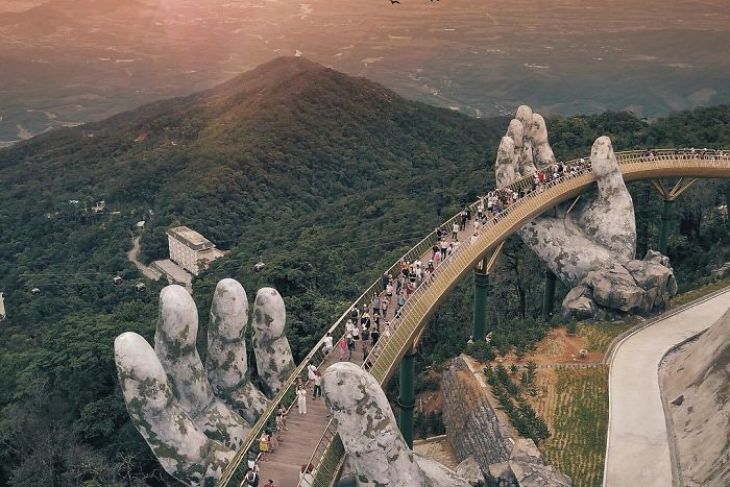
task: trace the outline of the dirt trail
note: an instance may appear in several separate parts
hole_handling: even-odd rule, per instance
[[[161,274],[157,271],[145,265],[138,260],[139,256],[140,248],[140,236],[134,237],[132,242],[133,246],[127,253],[127,257],[129,261],[133,263],[140,271],[146,277],[150,279],[155,281],[161,279]]]

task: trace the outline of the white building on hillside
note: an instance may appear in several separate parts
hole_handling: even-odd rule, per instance
[[[180,226],[169,229],[167,233],[169,246],[170,259],[184,269],[196,276],[212,262],[223,256],[224,252],[220,251],[215,245],[204,237],[199,233],[185,226]]]
[[[1,321],[6,318],[6,313],[4,303],[3,293],[1,291],[0,293],[0,321]]]

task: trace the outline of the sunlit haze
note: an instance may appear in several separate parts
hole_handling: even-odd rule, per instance
[[[237,1],[149,0],[51,0],[47,1],[1,0],[0,11],[0,141],[21,138],[53,126],[94,120],[160,97],[186,93],[214,85],[277,56],[300,55],[342,71],[378,81],[409,97],[479,116],[509,112],[522,100],[547,113],[580,113],[627,109],[649,117],[702,104],[719,103],[730,99],[727,52],[722,46],[730,45],[730,11],[723,0],[682,1],[514,0],[470,1],[466,0],[408,1],[393,5],[386,0]]]

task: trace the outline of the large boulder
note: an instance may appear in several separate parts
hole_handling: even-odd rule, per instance
[[[515,441],[515,444],[510,455],[510,461],[517,461],[521,462],[541,465],[545,465],[540,452],[533,440],[531,439],[520,438]]]
[[[646,314],[664,309],[672,296],[677,293],[677,283],[672,270],[668,265],[668,258],[655,251],[649,251],[644,260],[631,260],[622,265],[615,263],[587,274],[583,280],[566,295],[562,305],[562,315],[567,318],[572,316],[578,319],[586,319],[594,316],[603,308],[628,313]]]
[[[571,487],[571,481],[568,477],[559,472],[551,466],[547,466],[538,464],[516,461],[510,461],[509,464],[511,471],[516,481],[516,485],[520,487]]]
[[[481,467],[474,457],[470,456],[458,465],[455,471],[457,475],[466,480],[473,485],[477,485],[485,480]]]

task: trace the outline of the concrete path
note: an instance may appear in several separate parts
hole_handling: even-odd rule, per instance
[[[672,469],[669,446],[669,441],[658,381],[658,365],[667,351],[675,345],[706,329],[724,314],[730,306],[730,290],[658,322],[628,337],[618,345],[612,360],[609,381],[610,394],[608,439],[604,483],[604,487],[625,487],[630,486],[653,487],[672,487]]]

